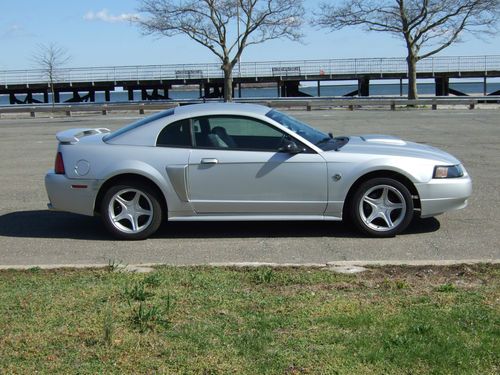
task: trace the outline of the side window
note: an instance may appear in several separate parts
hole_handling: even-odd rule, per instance
[[[190,127],[190,123],[188,119],[175,122],[168,125],[161,131],[157,139],[157,146],[168,147],[191,147],[192,145]]]
[[[210,148],[240,150],[267,151],[279,151],[284,137],[284,133],[261,121],[245,117],[233,116],[207,116],[194,119],[193,124],[196,146],[203,148]]]

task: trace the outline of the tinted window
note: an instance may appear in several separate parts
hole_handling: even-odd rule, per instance
[[[245,117],[233,116],[207,116],[194,119],[193,124],[196,146],[206,148],[212,148],[242,150],[271,151],[278,151],[282,144],[284,133],[261,121]]]
[[[137,121],[131,124],[117,130],[104,137],[103,139],[105,142],[117,137],[127,132],[132,130],[150,123],[164,117],[170,116],[174,113],[175,109],[169,109],[144,118]]]
[[[170,147],[191,147],[192,144],[191,139],[190,127],[190,123],[188,119],[175,122],[166,126],[160,133],[157,140],[157,146]]]

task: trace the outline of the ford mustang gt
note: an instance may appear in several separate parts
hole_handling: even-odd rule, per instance
[[[388,237],[403,232],[414,216],[431,217],[451,210],[464,208],[471,193],[471,179],[459,160],[447,153],[427,145],[408,142],[391,136],[371,135],[333,137],[276,110],[260,105],[211,103],[182,106],[160,112],[112,132],[105,128],[73,129],[57,133],[58,147],[54,168],[46,174],[45,183],[50,203],[48,208],[86,215],[99,215],[107,229],[115,238],[132,240],[144,239],[153,234],[164,220],[173,221],[332,220],[350,219],[363,234],[376,237]]]

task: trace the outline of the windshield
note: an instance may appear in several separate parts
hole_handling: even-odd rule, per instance
[[[310,142],[317,145],[323,141],[330,139],[329,135],[317,130],[306,124],[301,122],[294,118],[285,114],[275,110],[272,110],[265,115],[274,120],[296,133]]]
[[[175,109],[171,108],[173,109],[166,110],[155,114],[141,119],[131,124],[121,128],[111,133],[103,138],[104,142],[108,141],[125,133],[154,121],[164,117],[166,117],[174,114]]]
[[[333,138],[330,134],[327,134],[315,129],[308,125],[290,116],[275,110],[272,110],[266,114],[266,116],[276,121],[299,135],[323,150],[324,151],[338,150],[350,141],[348,137],[337,137]]]

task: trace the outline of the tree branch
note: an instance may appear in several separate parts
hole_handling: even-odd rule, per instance
[[[142,0],[140,9],[141,15],[137,21],[145,34],[158,34],[164,36],[184,35],[207,48],[221,60],[223,66],[226,72],[229,63],[231,69],[239,60],[243,52],[248,45],[257,44],[273,39],[286,38],[299,41],[302,35],[299,30],[303,22],[304,13],[303,0]],[[241,20],[243,24],[243,31],[235,32]],[[237,15],[241,9],[242,21]]]

